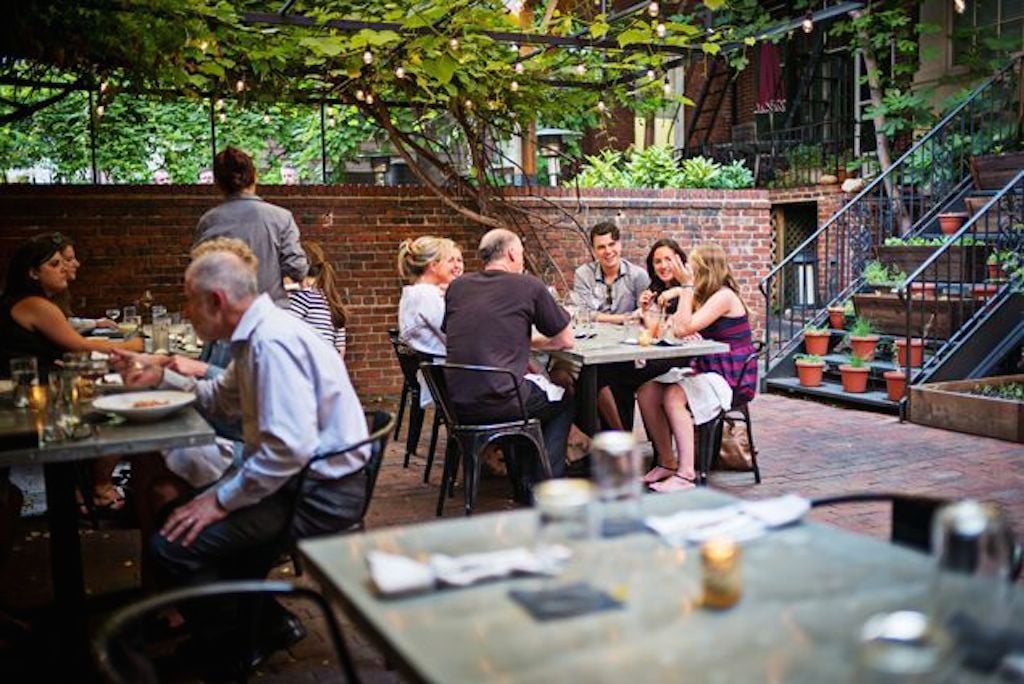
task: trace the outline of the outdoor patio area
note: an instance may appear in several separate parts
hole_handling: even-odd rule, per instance
[[[894,491],[955,498],[970,497],[999,504],[1016,530],[1024,529],[1024,446],[900,422],[893,417],[771,395],[757,397],[751,409],[763,480],[756,486],[750,473],[715,472],[710,486],[743,498],[765,498],[791,493],[814,497],[866,491]],[[429,433],[424,438],[408,469],[402,468],[405,428],[398,442],[390,442],[367,521],[368,530],[432,521],[440,471],[435,468],[430,485],[421,482]],[[49,601],[48,555],[45,523],[38,517],[25,520],[25,534],[0,572],[0,606],[23,615],[36,615]],[[83,545],[89,591],[92,595],[137,588],[139,540],[137,530],[93,531],[82,525]],[[278,653],[253,676],[259,681],[339,681],[321,618],[297,606],[311,634],[288,653]],[[889,508],[880,504],[861,504],[813,510],[809,519],[883,539],[889,536]],[[397,674],[387,669],[380,654],[348,619],[341,619],[361,676],[368,682],[401,681]],[[478,505],[479,514],[513,509],[508,482],[503,477],[485,477]],[[33,675],[39,671],[32,644],[0,649],[0,671]],[[461,485],[446,512],[448,517],[460,517]],[[291,578],[290,566],[280,566],[273,576]]]

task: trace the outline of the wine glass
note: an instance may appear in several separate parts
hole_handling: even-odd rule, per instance
[[[105,316],[112,321],[116,322],[119,318],[121,314],[121,310],[118,308],[109,308],[105,310]]]

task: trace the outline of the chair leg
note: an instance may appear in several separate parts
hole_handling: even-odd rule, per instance
[[[415,391],[411,393],[411,402],[409,416],[409,421],[406,444],[406,453],[404,459],[403,467],[408,468],[411,457],[416,451],[421,434],[425,411],[419,406],[419,393]]]
[[[402,424],[409,393],[409,386],[407,382],[403,382],[403,384],[396,422],[396,425],[393,438],[397,442],[399,435]]]
[[[441,421],[441,412],[439,407],[435,406],[435,410],[432,427],[431,437],[424,474],[424,483],[429,483],[430,474],[434,459],[438,438],[439,428]]]
[[[441,485],[439,491],[436,512],[437,517],[442,517],[445,500],[450,494],[453,489],[453,482],[458,465],[457,453],[458,449],[457,443],[455,438],[449,435],[445,453]]]
[[[696,457],[697,483],[701,485],[706,485],[711,462],[717,419],[716,420],[696,427]]]
[[[757,459],[757,450],[755,446],[752,434],[752,425],[748,405],[745,404],[738,410],[742,413],[746,427],[749,447],[750,446],[752,467],[756,484],[761,484],[761,476]]]
[[[464,511],[466,516],[472,515],[477,495],[481,471],[481,461],[479,452],[482,448],[479,439],[474,437],[466,440],[470,442],[463,451],[464,495]]]

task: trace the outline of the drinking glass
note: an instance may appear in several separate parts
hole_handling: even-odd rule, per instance
[[[137,316],[138,312],[137,307],[133,306],[127,306],[123,308],[123,314],[125,318]]]
[[[638,342],[640,324],[642,317],[638,312],[632,312],[626,315],[623,324],[623,340],[634,343]]]
[[[995,505],[966,500],[944,507],[937,512],[932,522],[932,550],[937,560],[930,593],[930,608],[933,621],[938,625],[952,629],[985,628],[999,630],[1009,625],[1012,602],[1011,570],[1013,563],[1014,538],[1005,517]]]
[[[155,353],[161,351],[170,352],[170,334],[171,320],[169,316],[162,315],[154,315],[152,331],[152,348]],[[158,308],[154,305],[153,309],[154,311]]]
[[[134,314],[130,315],[125,313],[124,320],[120,323],[118,327],[126,337],[136,333],[140,330],[142,322],[141,316]],[[125,310],[127,312],[130,307],[126,307]]]
[[[162,317],[167,315],[167,310],[166,306],[154,304],[151,308],[151,313],[154,319],[158,317]]]
[[[105,310],[105,316],[109,319],[115,322],[119,319],[121,314],[121,310],[117,308],[109,308]]]
[[[945,682],[950,662],[951,648],[948,635],[929,621],[921,612],[903,610],[894,612],[877,614],[867,620],[861,630],[856,681],[860,684],[888,684],[922,682]]]
[[[663,316],[661,308],[657,305],[653,303],[643,312],[643,322],[644,326],[649,333],[652,341],[660,340],[661,332],[662,316]]]
[[[641,504],[642,486],[640,471],[640,454],[632,433],[621,431],[607,431],[596,434],[590,447],[593,471],[601,503],[602,531],[606,536],[613,536],[642,528]]]
[[[593,536],[592,504],[594,499],[593,487],[589,481],[581,479],[563,478],[544,481],[534,488],[534,504],[538,514],[538,523],[536,544],[538,548],[587,540]]]
[[[22,408],[29,406],[31,387],[39,383],[37,359],[33,357],[16,357],[10,359],[10,375],[14,387],[13,394],[15,407]]]

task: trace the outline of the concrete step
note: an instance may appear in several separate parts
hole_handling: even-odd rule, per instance
[[[765,381],[766,388],[770,392],[821,399],[833,402],[891,414],[898,414],[898,404],[889,400],[884,390],[873,390],[869,387],[869,392],[856,394],[843,391],[841,383],[837,381],[824,380],[821,386],[812,388],[801,386],[797,377],[790,378],[770,378]]]

